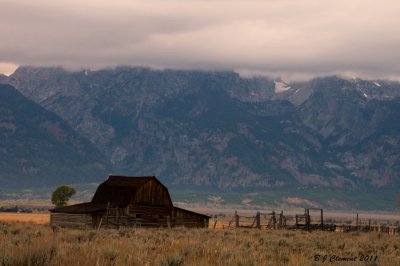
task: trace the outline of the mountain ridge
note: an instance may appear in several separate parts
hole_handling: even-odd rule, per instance
[[[388,81],[371,81],[333,77],[317,78],[310,81],[292,83],[276,94],[276,81],[266,78],[244,78],[233,72],[184,71],[121,67],[107,70],[70,72],[59,68],[22,67],[4,81],[13,85],[26,96],[63,118],[73,129],[93,143],[108,159],[116,171],[134,174],[155,174],[168,184],[187,185],[198,187],[217,187],[223,190],[298,187],[312,187],[354,189],[365,187],[394,188],[399,185],[400,161],[399,121],[398,117],[400,89],[399,83]]]
[[[12,86],[0,84],[0,134],[3,140],[0,146],[1,155],[0,176],[0,184],[5,187],[33,187],[45,184],[52,185],[62,182],[66,179],[77,182],[82,181],[96,180],[96,175],[107,169],[107,164],[100,152],[88,141],[75,132],[60,118],[55,114],[48,111],[34,102],[26,98]]]

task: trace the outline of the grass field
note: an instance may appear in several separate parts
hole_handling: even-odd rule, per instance
[[[211,229],[161,228],[146,229],[136,228],[122,228],[118,230],[109,229],[101,231],[52,228],[46,224],[48,220],[48,214],[0,215],[0,220],[9,222],[0,222],[0,265],[185,265],[343,265],[400,265],[400,236],[391,236],[381,233],[364,233],[358,232],[348,233],[291,231],[283,230],[234,229],[216,230]]]
[[[7,222],[13,222],[11,223],[20,222],[24,223],[41,224],[49,224],[50,217],[49,213],[9,213],[3,212],[5,213],[0,213],[0,221]]]

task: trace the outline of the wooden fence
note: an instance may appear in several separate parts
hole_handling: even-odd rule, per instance
[[[252,228],[268,230],[286,229],[299,230],[305,230],[309,231],[316,230],[339,232],[361,231],[366,232],[380,232],[387,233],[390,235],[395,235],[400,233],[400,222],[387,221],[367,219],[360,219],[357,213],[356,216],[355,221],[338,221],[331,218],[329,219],[324,218],[324,213],[323,209],[305,208],[304,213],[292,215],[284,215],[283,210],[278,213],[274,211],[265,213],[261,212],[257,212],[254,216],[247,216],[239,215],[236,210],[234,214],[230,220],[223,219],[221,220],[216,219],[209,222],[210,228],[234,229],[237,228]]]

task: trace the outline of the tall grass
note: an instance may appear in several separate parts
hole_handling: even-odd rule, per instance
[[[209,229],[161,228],[157,229],[123,228],[116,230],[81,230],[65,229],[53,230],[49,226],[19,223],[0,223],[0,265],[167,265],[171,266],[176,265],[316,265],[329,264],[314,260],[316,255],[322,256],[327,255],[328,260],[333,254],[342,257],[358,257],[358,262],[329,262],[330,265],[400,265],[400,236],[390,236],[379,233],[335,233],[331,232],[275,231],[260,231],[256,229],[218,230]],[[359,261],[361,255],[377,256],[377,261],[368,263]]]

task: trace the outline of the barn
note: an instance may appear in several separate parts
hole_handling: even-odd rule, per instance
[[[164,227],[174,227],[178,226],[191,227],[208,227],[209,220],[209,216],[201,214],[173,206],[168,190],[155,176],[146,176],[138,177],[110,175],[107,180],[100,184],[90,202],[55,208],[50,210],[50,224],[62,227],[93,228],[117,228],[121,226]]]

